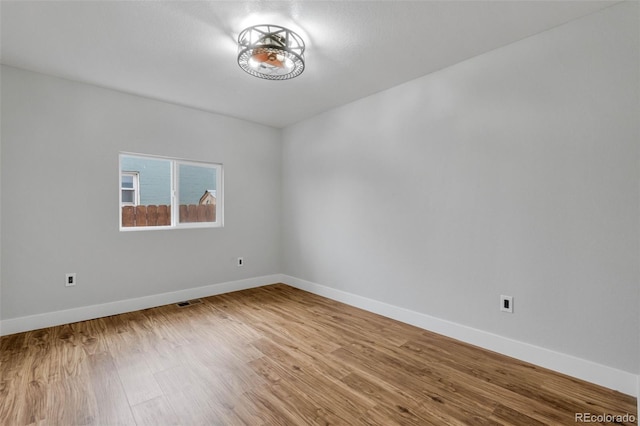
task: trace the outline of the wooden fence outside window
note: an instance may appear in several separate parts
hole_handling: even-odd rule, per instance
[[[129,227],[154,226],[171,226],[171,205],[149,205],[147,206],[139,205],[137,206],[122,206],[122,227]],[[216,213],[215,204],[202,204],[198,205],[192,204],[179,206],[179,223],[206,222],[215,222],[216,218]]]

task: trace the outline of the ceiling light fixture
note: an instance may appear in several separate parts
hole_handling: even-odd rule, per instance
[[[305,44],[301,37],[289,29],[275,25],[256,25],[245,29],[238,35],[238,64],[243,70],[252,75],[260,78],[272,80],[284,80],[296,77],[302,73],[305,67],[304,56]]]

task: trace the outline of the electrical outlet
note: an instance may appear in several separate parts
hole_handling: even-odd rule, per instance
[[[77,281],[76,273],[68,273],[66,274],[65,275],[65,285],[66,287],[75,286]]]
[[[243,267],[244,265],[244,261],[243,257],[238,257],[237,260],[237,266],[239,267]]]
[[[513,313],[513,296],[501,295],[500,298],[500,311],[504,312]]]

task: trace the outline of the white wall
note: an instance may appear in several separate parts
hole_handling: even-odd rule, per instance
[[[638,3],[619,5],[329,112],[287,128],[283,135],[283,174],[284,274],[475,328],[636,374],[639,370],[639,195],[639,64]],[[514,296],[514,314],[499,312],[499,294]],[[411,66],[409,57],[400,64]]]
[[[280,206],[281,130],[65,80],[2,66],[1,82],[2,96],[2,230],[1,313],[4,320],[147,296],[281,272]],[[137,232],[118,232],[118,151],[128,151],[223,163],[225,176],[225,228]],[[77,272],[77,287],[65,288],[64,277],[66,272]],[[244,268],[235,267],[236,256],[245,256]]]

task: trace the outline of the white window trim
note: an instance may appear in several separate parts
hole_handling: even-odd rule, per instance
[[[222,228],[224,221],[224,181],[223,164],[219,163],[198,161],[169,157],[145,154],[125,152],[119,152],[119,182],[118,187],[121,188],[121,179],[122,174],[127,172],[122,170],[122,157],[135,157],[143,159],[147,159],[166,160],[170,162],[171,176],[170,175],[171,189],[171,225],[163,226],[149,226],[127,227],[122,226],[122,205],[121,191],[119,191],[118,200],[118,210],[119,230],[123,232],[163,230],[178,229],[209,228]],[[213,222],[191,222],[179,223],[179,187],[178,166],[181,164],[192,165],[200,167],[210,167],[216,170],[216,220]],[[139,204],[139,191],[137,191],[138,201]]]

